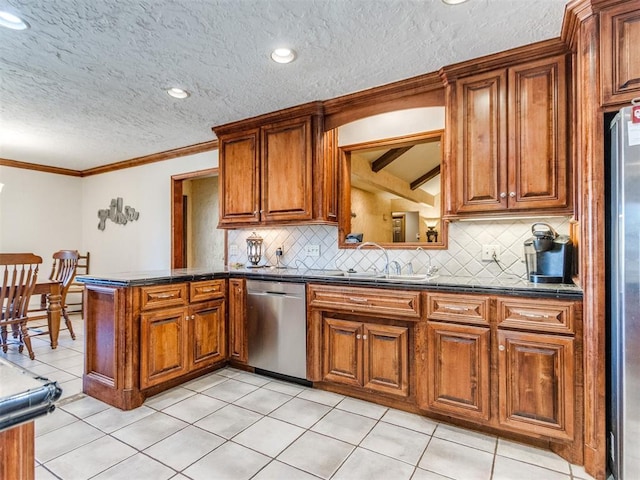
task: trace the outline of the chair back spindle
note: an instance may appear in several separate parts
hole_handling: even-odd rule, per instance
[[[0,332],[3,351],[7,352],[7,325],[14,329],[19,328],[21,332],[20,349],[22,352],[23,342],[27,346],[30,358],[34,358],[27,332],[26,324],[29,301],[37,281],[39,266],[42,262],[42,257],[29,253],[15,253],[11,254],[0,254],[0,267],[2,271],[2,284],[0,290]]]

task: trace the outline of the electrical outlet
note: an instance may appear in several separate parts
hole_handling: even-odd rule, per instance
[[[305,246],[305,250],[306,256],[311,257],[316,257],[314,258],[320,257],[320,246],[316,244],[308,244]]]
[[[238,250],[238,246],[235,244],[230,244],[229,246],[229,250],[228,254],[231,256],[237,256],[239,252]]]
[[[499,261],[501,252],[499,245],[490,245],[486,244],[482,246],[482,261]]]

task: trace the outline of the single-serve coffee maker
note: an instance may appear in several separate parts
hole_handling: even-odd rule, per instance
[[[572,268],[573,248],[571,240],[567,235],[560,235],[549,225],[545,223],[536,223],[531,226],[533,236],[524,242],[524,251],[528,277],[529,281],[536,283],[572,283]]]

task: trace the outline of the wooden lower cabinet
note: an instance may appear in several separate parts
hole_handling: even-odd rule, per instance
[[[374,391],[407,397],[409,391],[408,340],[408,328],[357,322],[330,318],[324,318],[323,323],[323,349],[324,353],[323,370],[323,380],[359,387]]]
[[[569,440],[574,436],[575,381],[574,350],[575,339],[569,337],[534,333],[498,330],[499,425],[527,433]]]
[[[189,310],[189,327],[187,331],[187,338],[189,370],[198,369],[226,359],[227,353],[227,346],[226,323],[225,300],[221,299],[191,306]]]
[[[451,324],[440,322],[427,322],[427,379],[428,385],[427,404],[422,406],[431,410],[447,414],[455,414],[468,418],[488,420],[490,413],[490,329],[485,327]]]
[[[140,368],[141,388],[144,389],[178,377],[186,373],[187,369],[186,334],[187,312],[185,308],[177,308],[161,310],[142,314],[140,321]]]
[[[141,314],[141,327],[140,372],[142,389],[157,385],[181,376],[193,370],[205,367],[226,358],[225,300],[216,300],[187,307],[162,310]]]
[[[408,339],[408,328],[388,325],[371,324],[333,318],[323,318],[323,381],[338,383],[362,388],[373,391],[404,397],[408,396],[409,388]]]
[[[228,331],[229,339],[228,346],[230,359],[243,363],[248,362],[248,345],[246,315],[246,295],[245,280],[242,278],[229,279],[228,300]]]

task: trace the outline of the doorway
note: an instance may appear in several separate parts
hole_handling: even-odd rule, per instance
[[[226,231],[217,228],[219,214],[218,177],[218,169],[209,169],[190,173],[172,176],[172,268],[211,268],[222,265],[226,257]]]

